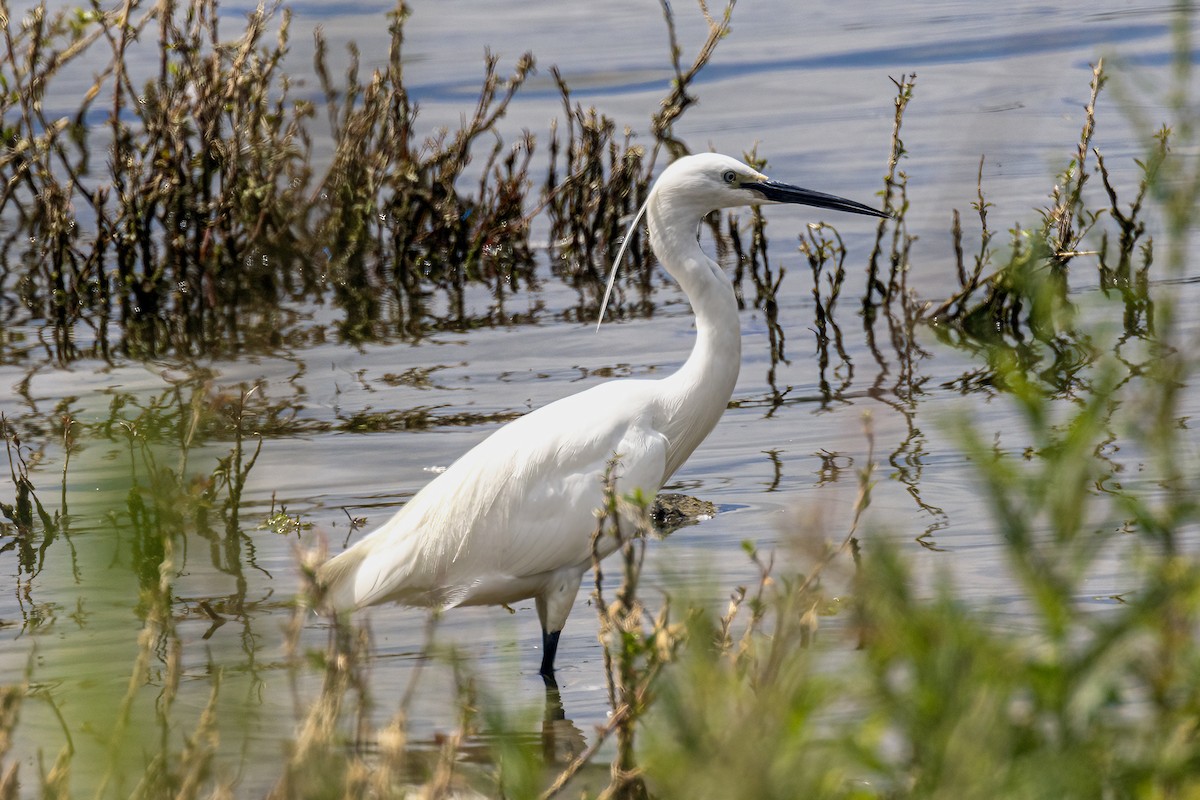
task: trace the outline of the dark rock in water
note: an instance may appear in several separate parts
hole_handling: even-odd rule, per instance
[[[694,524],[700,516],[714,516],[717,512],[717,507],[711,502],[679,493],[664,493],[658,495],[651,511],[651,518],[658,532],[665,534],[685,525]]]

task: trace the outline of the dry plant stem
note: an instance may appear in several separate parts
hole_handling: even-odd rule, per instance
[[[614,457],[606,473],[604,510],[592,539],[592,559],[595,578],[593,596],[600,622],[600,635],[604,645],[606,682],[613,711],[605,727],[597,731],[595,741],[563,770],[554,783],[541,797],[554,797],[593,755],[608,736],[615,732],[617,736],[617,753],[611,765],[612,781],[601,797],[640,797],[646,794],[635,760],[634,746],[634,724],[644,709],[649,691],[665,660],[662,656],[648,650],[642,631],[644,611],[636,595],[645,550],[642,525],[629,537],[621,529],[621,507],[634,504],[644,520],[646,508],[640,501],[630,502],[618,497],[615,491],[615,472],[618,462]],[[605,535],[616,537],[623,566],[622,582],[611,605],[603,597],[603,574],[600,561],[600,542]],[[657,647],[658,633],[666,628],[665,610],[656,622],[652,647]],[[615,665],[612,652],[615,647],[617,651]]]
[[[1061,193],[1056,186],[1054,197],[1058,202],[1050,212],[1050,220],[1054,226],[1055,234],[1053,260],[1056,266],[1064,268],[1073,257],[1086,254],[1075,249],[1095,222],[1095,217],[1086,221],[1077,229],[1077,217],[1085,211],[1082,202],[1083,189],[1090,175],[1086,168],[1086,164],[1095,128],[1095,109],[1097,98],[1105,80],[1102,58],[1093,66],[1089,100],[1085,108],[1085,119],[1075,155],[1074,169],[1067,172],[1065,179],[1067,190]]]
[[[680,60],[683,51],[677,40],[673,13],[668,0],[660,0],[667,25],[673,69],[675,73],[671,94],[663,101],[662,108],[653,118],[651,128],[656,140],[655,150],[649,162],[652,169],[659,146],[665,144],[672,157],[677,158],[688,153],[687,148],[681,141],[673,137],[672,128],[674,122],[696,99],[687,93],[688,87],[700,70],[709,60],[719,41],[729,33],[732,13],[737,0],[729,0],[719,22],[712,17],[704,0],[699,0],[701,10],[709,26],[709,33],[690,68],[685,73]]]
[[[634,748],[634,723],[645,707],[636,702],[642,695],[636,691],[635,682],[640,680],[643,686],[648,686],[652,672],[638,673],[638,667],[628,642],[623,641],[619,653],[619,692],[621,705],[629,709],[617,729],[617,753],[611,765],[612,781],[600,797],[639,795],[645,794],[636,760]],[[637,548],[632,541],[625,542],[621,550],[624,569],[621,585],[616,594],[615,609],[608,609],[605,615],[620,642],[633,625],[640,632],[643,608],[635,597],[645,552],[644,540],[640,540]]]
[[[621,704],[612,713],[604,725],[595,729],[595,737],[590,745],[565,767],[549,788],[539,795],[539,800],[548,800],[558,795],[570,780],[597,754],[608,738],[623,725],[627,724],[632,710],[631,705]],[[639,688],[636,699],[638,705],[644,705],[649,696],[650,685],[661,669],[657,666],[652,669],[646,684]]]
[[[956,216],[952,228],[958,260],[959,290],[924,317],[934,320],[944,320],[974,338],[986,330],[989,336],[1009,336],[1022,341],[1026,325],[1033,337],[1056,347],[1054,342],[1073,309],[1067,297],[1067,273],[1069,262],[1076,257],[1100,255],[1100,279],[1103,286],[1112,274],[1104,265],[1105,252],[1079,250],[1079,245],[1100,220],[1103,212],[1089,210],[1083,201],[1083,190],[1090,176],[1087,161],[1094,132],[1096,100],[1106,80],[1102,59],[1093,66],[1085,118],[1072,160],[1050,193],[1051,205],[1041,210],[1041,224],[1035,231],[1014,230],[1011,259],[986,279],[980,277],[991,257],[990,244],[992,235],[987,222],[988,202],[983,198],[981,158],[976,200],[973,204],[981,221],[981,245],[970,276],[962,262],[961,227]],[[1122,245],[1131,247],[1137,236],[1130,229],[1131,222],[1117,209],[1114,218],[1122,228]],[[1127,326],[1151,311],[1135,298],[1128,298]],[[1097,156],[1097,163],[1104,180],[1103,161]],[[1124,266],[1117,270],[1118,274],[1128,267],[1126,250]]]
[[[52,13],[39,4],[19,22],[5,18],[2,33],[9,69],[0,108],[11,123],[0,151],[0,209],[12,217],[11,233],[0,237],[0,289],[27,318],[52,321],[55,358],[65,361],[118,350],[140,357],[238,349],[241,335],[261,334],[262,322],[241,312],[332,295],[345,317],[341,331],[352,340],[515,319],[504,310],[505,297],[536,280],[526,209],[534,137],[530,132],[508,147],[495,128],[533,67],[532,55],[522,56],[508,80],[497,73],[497,57],[487,53],[481,93],[459,129],[417,139],[416,110],[403,85],[401,49],[407,6],[399,1],[391,15],[392,42],[384,67],[363,76],[354,49],[344,79],[330,77],[324,40],[317,34],[315,64],[335,149],[327,173],[313,175],[308,120],[321,102],[293,96],[286,61],[291,14],[280,2],[264,2],[252,11],[232,39],[221,35],[215,0],[120,0],[112,10],[87,0],[84,11]],[[575,131],[564,149],[592,148],[563,184],[548,180],[544,203],[574,212],[559,193],[601,198],[595,215],[559,214],[566,239],[585,243],[587,284],[599,283],[591,262],[611,254],[620,236],[622,216],[643,201],[654,165],[631,131],[592,111],[595,129]],[[668,4],[664,4],[676,80],[652,123],[658,145],[682,152],[671,126],[694,101],[688,90],[729,26],[733,3],[715,17],[700,3],[710,31],[689,66],[683,61]],[[76,115],[57,120],[45,118],[40,101],[66,66],[86,57],[98,67]],[[644,309],[652,290],[646,239],[638,232],[636,279]],[[480,317],[464,297],[471,283],[485,283],[496,298]],[[481,149],[485,163],[474,195],[459,191],[460,177]],[[138,87],[132,65],[156,45],[157,74]],[[110,154],[102,171],[89,167],[90,137],[102,136]],[[105,104],[103,128],[87,127],[98,98]],[[82,349],[71,333],[80,325],[93,329]],[[80,204],[95,224],[76,224]],[[585,116],[572,106],[566,121]],[[599,179],[585,170],[601,164]],[[446,303],[429,299],[444,291]],[[278,42],[265,41],[274,27]]]
[[[795,623],[793,603],[799,600],[803,600],[807,592],[815,585],[831,562],[854,545],[862,516],[869,505],[875,467],[873,423],[870,412],[862,414],[863,430],[867,443],[867,464],[858,472],[858,490],[854,505],[854,513],[850,527],[838,546],[827,550],[826,554],[814,565],[800,585],[783,597],[781,607],[777,610],[774,635],[770,637],[770,643],[765,665],[757,677],[758,684],[765,686],[771,685],[775,680],[785,660],[792,652],[786,632],[787,627]],[[752,619],[747,628],[747,637],[756,627],[757,619]],[[768,572],[764,570],[760,588],[765,585]],[[742,652],[749,648],[749,640],[744,638]],[[801,614],[800,619],[802,625],[805,614]]]
[[[592,108],[586,111],[572,100],[566,82],[555,67],[551,71],[564,104],[566,176],[560,183],[556,166],[560,149],[557,125],[552,128],[549,146],[551,165],[539,207],[522,219],[525,225],[533,214],[547,207],[551,221],[551,242],[563,263],[556,267],[581,293],[580,315],[593,314],[600,300],[598,292],[625,229],[627,215],[634,213],[645,199],[659,150],[665,144],[674,158],[687,153],[687,148],[672,136],[671,126],[695,100],[686,90],[711,57],[719,40],[728,32],[734,2],[729,2],[720,21],[714,19],[703,1],[699,4],[710,31],[690,68],[685,71],[681,62],[682,50],[676,37],[674,16],[669,3],[662,2],[676,78],[651,124],[656,143],[647,159],[643,147],[633,144],[631,129],[624,128],[624,142],[618,142],[615,123]],[[642,308],[649,308],[653,260],[647,239],[640,230],[633,230],[630,250],[635,269],[626,271],[627,281],[639,287]],[[624,303],[619,288],[612,313],[619,314]]]
[[[894,118],[887,174],[885,176],[884,209],[902,219],[906,208],[902,205],[897,209],[895,202],[895,192],[898,185],[898,164],[906,153],[900,134],[904,112],[913,95],[916,77],[915,72],[898,80],[890,78],[898,91],[894,103]],[[863,299],[863,310],[869,320],[873,308],[890,296],[889,286],[885,286],[879,276],[879,261],[882,254],[882,241],[889,219],[882,218],[878,221],[875,242],[869,261],[867,287]],[[878,300],[874,299],[877,293]]]
[[[981,155],[977,175],[977,198],[973,205],[977,212],[980,222],[980,249],[975,258],[975,266],[970,280],[964,282],[969,294],[979,285],[981,272],[990,261],[991,253],[989,247],[993,234],[988,225],[988,210],[992,204],[985,199],[982,187],[982,175],[986,156]]]
[[[352,691],[357,691],[362,702],[366,703],[366,680],[362,674],[362,660],[370,647],[369,634],[366,628],[349,626],[336,618],[329,632],[329,644],[326,651],[325,670],[320,694],[309,704],[309,711],[301,723],[291,752],[285,764],[279,781],[268,796],[274,798],[287,798],[295,796],[297,787],[303,785],[309,772],[334,745],[338,722],[347,696]],[[360,732],[364,715],[360,714]]]
[[[64,66],[85,52],[106,31],[107,26],[97,26],[64,49],[42,56],[41,47],[47,10],[44,3],[32,9],[29,19],[34,23],[14,40],[6,7],[1,15],[6,53],[4,61],[13,68],[9,78],[13,96],[21,106],[22,123],[28,135],[10,144],[0,156],[0,174],[6,172],[12,164],[16,167],[0,193],[0,211],[4,210],[18,185],[27,182],[36,193],[37,187],[31,168],[36,167],[48,175],[50,168],[48,159],[33,165],[26,156],[38,157],[43,149],[52,149],[64,163],[68,175],[77,188],[81,188],[77,171],[72,167],[56,137],[69,124],[66,118],[51,123],[43,116],[40,98],[44,95],[48,81]],[[86,96],[81,115],[99,90],[94,87]],[[20,53],[17,48],[23,40],[28,40],[28,49]],[[138,24],[138,29],[149,17],[148,13]],[[44,132],[40,137],[32,134],[39,129]]]
[[[740,638],[737,651],[733,655],[735,664],[752,650],[753,640],[759,629],[759,625],[767,613],[768,607],[764,599],[767,588],[771,584],[775,558],[774,551],[765,562],[756,550],[749,555],[760,573],[755,593],[750,603],[750,617]],[[732,602],[723,621],[723,629],[726,641],[732,642],[728,632],[741,604],[740,599],[736,603]],[[723,652],[730,653],[727,646]],[[744,599],[744,589],[740,594]]]
[[[604,532],[604,522],[608,516],[601,518],[592,540],[592,565],[594,578],[593,593],[600,622],[600,636],[604,645],[603,638],[612,628],[603,594],[603,572],[599,550],[599,544]],[[603,652],[605,677],[610,708],[616,709],[618,705],[615,675],[611,650],[608,646],[603,646]],[[612,495],[611,467],[606,485],[606,503],[613,504],[615,500]],[[620,540],[620,518],[614,518],[610,532]]]
[[[982,187],[982,175],[986,156],[981,155],[977,175],[977,199],[971,203],[976,211],[981,225],[979,252],[974,257],[974,266],[969,277],[966,272],[962,239],[961,219],[957,209],[953,210],[951,231],[955,253],[959,289],[934,310],[926,315],[930,319],[959,318],[967,312],[966,303],[980,286],[982,273],[991,260],[990,241],[994,235],[987,223],[988,209],[993,205],[986,200]]]

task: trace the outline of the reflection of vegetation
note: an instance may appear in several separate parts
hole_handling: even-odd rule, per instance
[[[840,237],[834,229],[824,224],[809,225],[806,237],[801,237],[799,248],[809,262],[813,280],[814,314],[819,380],[823,408],[828,408],[833,398],[841,398],[853,380],[853,364],[845,348],[843,333],[836,320],[834,311],[844,283],[846,250]],[[830,349],[831,342],[840,362],[834,369],[834,374],[840,382],[836,390],[829,381]],[[827,286],[822,287],[822,277],[826,279]],[[832,273],[825,271],[832,265]]]
[[[60,534],[70,541],[72,528],[86,524],[89,535],[97,520],[106,520],[128,547],[118,560],[128,556],[127,564],[145,587],[157,581],[171,541],[181,542],[186,535],[198,535],[213,543],[213,567],[236,576],[247,562],[236,543],[245,536],[239,524],[240,497],[261,447],[261,438],[250,453],[246,451],[246,403],[253,390],[243,390],[237,399],[213,391],[204,381],[178,386],[143,402],[124,394],[113,395],[107,418],[88,424],[64,416],[65,453],[59,512],[47,512],[29,477],[26,450],[17,433],[6,422],[3,428],[16,494],[14,503],[0,503],[0,510],[9,522],[0,522],[0,532],[7,540],[0,552],[16,549],[19,574],[35,576],[45,568],[45,552]],[[104,491],[98,507],[94,498],[85,497],[87,513],[69,514],[66,506],[71,487],[71,458],[95,461],[90,453],[121,442],[126,451],[128,475],[118,488]],[[233,442],[228,454],[218,458],[206,474],[196,474],[188,461],[193,449],[213,436],[227,437]],[[223,529],[220,533],[212,528],[212,513],[219,515]],[[78,560],[73,557],[76,580],[83,578]]]
[[[212,676],[208,699],[197,715],[176,705],[184,675],[184,638],[177,628],[183,621],[198,617],[212,622],[205,640],[221,625],[236,618],[249,634],[254,604],[248,601],[243,569],[256,568],[252,544],[239,526],[240,496],[258,451],[246,453],[245,390],[236,399],[213,391],[206,381],[185,382],[144,401],[127,394],[114,394],[106,417],[86,424],[65,414],[63,428],[65,452],[60,513],[47,514],[27,473],[28,450],[10,425],[3,428],[18,494],[14,503],[1,505],[9,522],[0,524],[4,551],[15,550],[24,630],[81,624],[81,640],[99,636],[101,650],[77,663],[57,663],[33,670],[13,696],[24,704],[47,705],[62,726],[64,743],[52,770],[43,775],[43,791],[50,796],[73,785],[88,785],[100,796],[128,794],[136,784],[135,796],[194,795],[209,778],[219,736],[218,698],[225,689],[220,671]],[[177,597],[176,580],[204,563],[187,555],[196,541],[208,541],[212,567],[232,580],[232,593]],[[217,436],[234,442],[227,456],[215,458],[207,473],[192,464],[194,451]],[[75,471],[94,477],[98,464],[107,478],[91,492],[81,492]],[[53,564],[45,553],[58,536],[70,545],[69,571],[63,554]],[[250,682],[255,671],[253,639],[246,640]],[[46,671],[55,675],[51,687],[34,685]],[[180,749],[175,737],[181,725],[189,731]],[[146,707],[147,686],[158,694],[151,708]],[[103,657],[114,648],[121,654],[114,662]],[[219,516],[223,530],[213,529],[213,514]],[[67,496],[75,497],[68,514]]]
[[[2,530],[10,539],[0,548],[0,554],[16,548],[21,572],[33,574],[40,570],[44,562],[45,552],[53,542],[60,528],[60,515],[48,513],[37,496],[33,485],[29,478],[29,468],[23,453],[19,436],[10,429],[5,419],[0,416],[0,435],[4,436],[12,482],[17,494],[12,503],[0,503],[0,513],[9,521]]]

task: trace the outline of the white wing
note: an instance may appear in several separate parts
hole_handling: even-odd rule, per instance
[[[388,522],[321,568],[321,579],[329,588],[333,608],[353,608],[392,600],[419,605],[453,605],[462,602],[513,602],[533,595],[538,575],[590,561],[596,510],[602,505],[605,470],[612,457],[619,456],[617,490],[625,494],[636,488],[653,497],[665,479],[668,445],[653,400],[654,381],[615,381],[552,403],[504,426],[475,447],[425,487]]]

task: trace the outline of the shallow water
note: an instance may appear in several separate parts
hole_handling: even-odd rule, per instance
[[[146,402],[177,377],[203,367],[219,387],[254,386],[274,404],[289,404],[300,424],[267,436],[241,502],[242,550],[231,555],[198,540],[177,558],[184,708],[202,709],[214,670],[222,671],[222,713],[242,721],[223,740],[227,769],[242,763],[238,791],[252,797],[273,782],[282,742],[294,734],[298,697],[315,689],[315,674],[293,687],[282,664],[283,631],[297,587],[296,538],[254,527],[279,507],[311,524],[301,543],[326,537],[335,551],[349,535],[348,514],[375,527],[443,467],[510,417],[613,377],[664,375],[684,360],[693,340],[687,303],[663,277],[654,316],[594,328],[557,319],[578,302],[574,292],[548,278],[536,296],[510,299],[512,310],[544,306],[537,324],[432,335],[416,344],[395,341],[355,347],[338,341],[328,308],[303,309],[300,343],[203,364],[51,363],[34,329],[10,330],[0,377],[0,411],[44,436],[45,458],[30,474],[35,485],[54,501],[63,459],[48,426],[64,410],[83,422],[105,419],[118,392]],[[1093,60],[1114,55],[1151,85],[1162,82],[1170,52],[1170,7],[1094,2],[1085,13],[1038,3],[1014,3],[998,11],[962,3],[915,3],[880,12],[877,5],[761,2],[737,7],[732,31],[694,88],[700,104],[686,113],[676,133],[693,148],[739,154],[755,146],[777,178],[871,202],[886,166],[895,76],[917,72],[917,94],[904,121],[914,262],[910,283],[922,297],[941,298],[955,281],[949,211],[961,209],[969,243],[980,155],[994,228],[1031,222],[1076,143]],[[1027,624],[1025,602],[1013,588],[948,420],[966,408],[984,431],[1005,431],[1007,447],[1022,447],[1016,416],[1004,398],[956,391],[951,384],[976,364],[925,334],[913,377],[922,387],[911,405],[896,390],[901,354],[867,349],[856,313],[861,277],[852,271],[839,313],[854,368],[835,400],[824,402],[813,357],[811,278],[794,241],[813,216],[801,208],[768,209],[772,263],[788,269],[779,311],[789,362],[777,365],[772,388],[766,321],[754,308],[742,313],[745,357],[733,404],[716,430],[667,486],[717,503],[719,515],[651,544],[647,561],[651,584],[718,602],[756,574],[740,543],[777,546],[817,513],[828,538],[840,538],[849,523],[857,470],[868,460],[861,418],[870,411],[880,469],[868,530],[899,539],[924,575],[946,571],[970,599],[1016,630]],[[416,4],[407,30],[406,75],[428,129],[455,124],[473,105],[487,46],[509,63],[532,50],[542,68],[514,103],[502,129],[514,139],[524,127],[542,137],[562,108],[548,68],[557,63],[577,98],[634,127],[644,127],[671,80],[662,13],[653,3],[561,4]],[[59,705],[81,741],[103,728],[129,671],[137,629],[128,580],[104,575],[111,548],[103,518],[128,445],[90,440],[71,460],[67,490],[74,535],[51,546],[26,595],[0,594],[0,673],[16,680],[32,654],[32,680]],[[389,607],[370,613],[376,723],[385,723],[419,666],[424,664],[410,722],[415,739],[426,742],[455,726],[451,670],[425,653],[426,613]],[[454,645],[508,707],[541,712],[537,618],[529,602],[510,615],[499,609],[462,609],[442,617],[436,641]],[[559,675],[568,733],[585,741],[609,711],[588,577],[563,637]],[[321,25],[332,42],[358,41],[367,68],[383,60],[383,5],[298,3],[293,24],[293,68],[299,75],[311,61],[306,27]],[[1131,187],[1139,148],[1111,91],[1098,111],[1098,141],[1118,182]],[[38,749],[52,759],[63,735],[48,703],[28,702],[22,718],[21,774],[36,775]],[[869,220],[834,219],[849,248],[848,266],[865,263],[875,231]],[[426,424],[354,432],[354,415],[408,410],[424,409]],[[1096,604],[1123,590],[1117,556],[1092,577]],[[699,13],[685,4],[676,8],[686,59],[703,34]],[[1133,93],[1137,112],[1156,120],[1163,112],[1150,95]],[[226,454],[228,441],[193,450],[193,466]],[[312,617],[303,632],[306,645],[321,646],[326,623]],[[231,619],[214,630],[198,604],[202,599]],[[0,553],[0,571],[16,583],[17,563]],[[4,477],[0,499],[15,491]],[[71,96],[46,100],[70,108]]]

